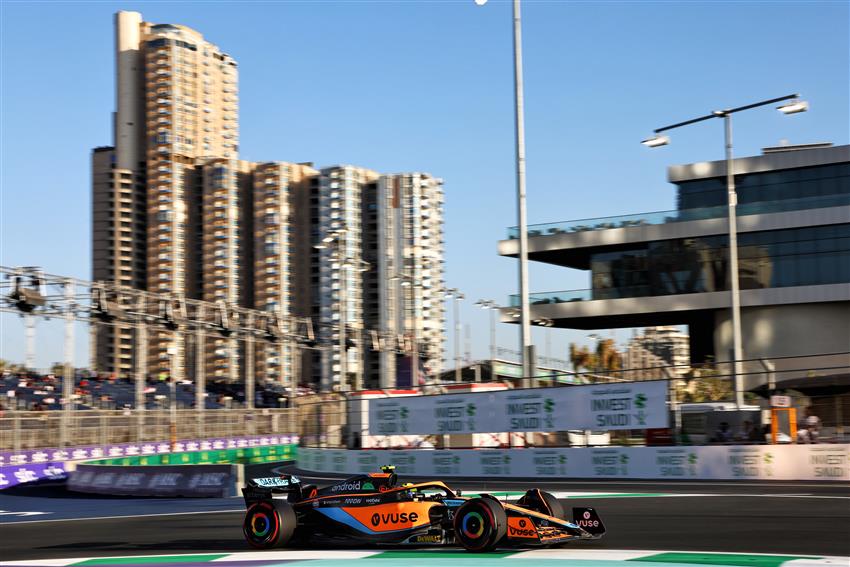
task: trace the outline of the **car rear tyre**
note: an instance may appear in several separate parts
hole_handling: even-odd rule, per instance
[[[566,519],[565,513],[562,505],[558,499],[550,493],[536,489],[530,489],[517,503],[517,505],[534,511],[561,519]]]
[[[248,508],[243,525],[243,532],[247,542],[253,547],[260,549],[267,549],[286,545],[292,538],[295,531],[297,519],[292,506],[284,500],[258,501]]]
[[[453,523],[456,539],[466,550],[476,552],[490,551],[495,548],[505,536],[507,529],[507,518],[503,507],[497,500],[488,498],[475,498],[464,503],[456,512]]]

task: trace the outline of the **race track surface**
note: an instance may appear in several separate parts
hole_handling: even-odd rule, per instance
[[[609,531],[602,540],[572,544],[569,548],[577,550],[636,550],[699,551],[831,556],[850,556],[850,486],[843,484],[807,483],[629,482],[570,481],[538,484],[529,481],[513,482],[500,480],[489,483],[480,481],[448,482],[452,486],[471,491],[505,492],[508,499],[512,492],[535,486],[557,494],[567,510],[571,506],[595,506]],[[70,495],[57,488],[34,488],[0,495],[0,562],[38,559],[191,553],[234,553],[248,550],[241,533],[243,504],[240,498],[212,499],[169,499],[97,498]],[[330,477],[304,475],[304,480],[322,485],[331,483]]]

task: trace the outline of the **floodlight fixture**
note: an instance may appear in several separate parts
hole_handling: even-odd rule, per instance
[[[777,107],[777,110],[787,115],[805,112],[807,111],[809,106],[807,101],[797,100],[793,100]]]
[[[669,144],[670,140],[668,136],[658,135],[649,138],[642,141],[641,143],[646,146],[652,148],[663,146]]]

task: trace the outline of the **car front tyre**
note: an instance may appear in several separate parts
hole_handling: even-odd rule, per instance
[[[475,498],[464,503],[456,512],[453,523],[456,539],[466,550],[474,552],[492,551],[505,536],[507,529],[507,518],[503,507],[497,500],[488,498]]]

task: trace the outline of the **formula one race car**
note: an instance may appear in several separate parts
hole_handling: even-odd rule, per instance
[[[243,490],[247,510],[242,530],[250,546],[263,549],[281,546],[328,543],[420,545],[460,545],[470,551],[488,551],[498,547],[553,546],[584,539],[597,539],[605,533],[604,525],[593,508],[572,508],[572,522],[566,518],[560,502],[551,494],[535,489],[528,490],[516,503],[503,502],[488,494],[465,498],[441,481],[399,484],[393,467],[381,467],[382,472],[354,476],[320,490],[314,485],[305,485],[294,475],[251,479]]]

